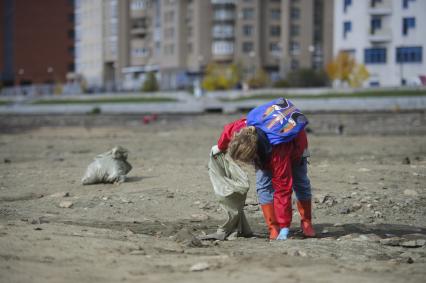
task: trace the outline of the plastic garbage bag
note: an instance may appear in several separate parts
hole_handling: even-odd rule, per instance
[[[131,164],[127,163],[128,152],[126,149],[120,146],[116,146],[110,150],[95,157],[94,161],[89,165],[82,180],[82,184],[85,185],[100,183],[121,183],[125,181],[126,175],[132,168]]]
[[[229,156],[221,152],[216,145],[211,148],[210,158],[208,166],[210,178],[216,195],[221,197],[225,197],[230,195],[234,193],[238,193],[243,195],[247,193],[249,189],[249,183],[247,174]]]
[[[218,228],[216,233],[204,236],[200,239],[213,239],[224,240],[231,234],[235,232],[240,236],[248,236],[252,235],[252,231],[248,223],[243,210],[248,190],[249,190],[249,180],[247,174],[227,155],[219,151],[218,146],[213,146],[210,154],[209,169],[209,174],[215,193],[218,198],[220,205],[225,211],[227,215],[227,221]]]

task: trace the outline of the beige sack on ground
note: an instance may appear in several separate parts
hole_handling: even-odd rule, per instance
[[[219,200],[220,205],[225,211],[228,218],[226,222],[220,226],[215,234],[209,235],[203,238],[214,238],[223,240],[232,233],[237,232],[239,236],[250,236],[252,232],[245,216],[243,209],[248,190],[249,190],[249,182],[247,174],[227,155],[219,151],[217,146],[213,146],[210,155],[209,166],[208,164],[210,178],[215,192]]]
[[[101,154],[95,157],[94,161],[89,165],[82,180],[82,184],[85,185],[100,183],[119,183],[124,182],[126,178],[126,174],[133,168],[127,161],[128,151],[120,146],[117,146],[109,151]]]

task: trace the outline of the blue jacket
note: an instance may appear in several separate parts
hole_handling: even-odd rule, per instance
[[[307,118],[289,100],[283,98],[279,98],[270,102],[257,107],[250,111],[247,116],[247,126],[254,126],[261,129],[266,135],[272,145],[288,142],[295,138],[301,130],[302,131],[308,123]]]

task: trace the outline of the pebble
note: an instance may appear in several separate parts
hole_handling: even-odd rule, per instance
[[[367,168],[359,168],[359,170],[357,171],[362,172],[370,172],[371,170]]]
[[[417,191],[411,189],[407,189],[405,190],[404,191],[404,195],[409,196],[415,197],[419,195],[418,194]]]
[[[305,251],[299,250],[290,250],[288,253],[288,255],[292,256],[296,256],[307,257],[307,253]]]
[[[197,263],[191,266],[190,269],[191,272],[197,272],[207,270],[211,267],[210,266],[207,262],[201,262]]]
[[[209,218],[209,216],[205,214],[194,214],[192,215],[191,216],[191,221],[194,222],[203,222],[208,220]]]
[[[346,207],[343,207],[345,208],[340,209],[339,213],[342,214],[349,214],[350,213],[350,209]]]
[[[55,198],[68,197],[70,196],[69,192],[59,192],[55,193],[49,196]]]
[[[315,202],[319,203],[323,203],[330,197],[326,194],[317,194],[315,197]]]
[[[381,237],[375,234],[363,234],[365,235],[360,235],[358,239],[362,241],[377,242],[377,243],[380,242],[381,238]]]
[[[255,199],[251,198],[247,198],[245,202],[246,205],[258,205],[258,201]]]
[[[250,212],[260,211],[259,210],[259,206],[255,206],[251,205],[247,207],[244,209]]]
[[[380,244],[390,246],[399,246],[403,239],[399,237],[392,237],[390,238],[381,239],[380,242],[379,240]]]
[[[358,210],[362,208],[362,205],[359,203],[356,202],[352,204],[352,209],[350,210],[354,211]]]
[[[143,250],[134,250],[129,253],[131,255],[146,255],[146,252]]]
[[[400,244],[400,246],[408,248],[415,248],[424,246],[426,242],[426,240],[408,240],[410,241],[405,241]]]
[[[374,213],[374,217],[377,218],[383,218],[383,214],[379,211],[375,211]]]
[[[71,208],[73,206],[73,202],[69,201],[62,201],[61,203],[60,201],[59,207],[64,208]]]
[[[238,232],[234,232],[230,234],[227,238],[228,241],[234,241],[238,239]]]
[[[186,246],[191,247],[200,247],[202,246],[202,242],[196,237],[186,228],[182,228],[174,237],[176,242],[177,242]]]
[[[402,164],[409,165],[411,162],[409,157],[406,157],[402,160]]]

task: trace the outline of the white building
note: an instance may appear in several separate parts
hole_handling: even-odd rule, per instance
[[[334,11],[334,54],[337,55],[341,51],[348,52],[353,55],[357,62],[365,65],[371,75],[364,86],[397,86],[407,84],[415,84],[426,83],[426,59],[424,54],[426,47],[426,0],[335,0]]]

